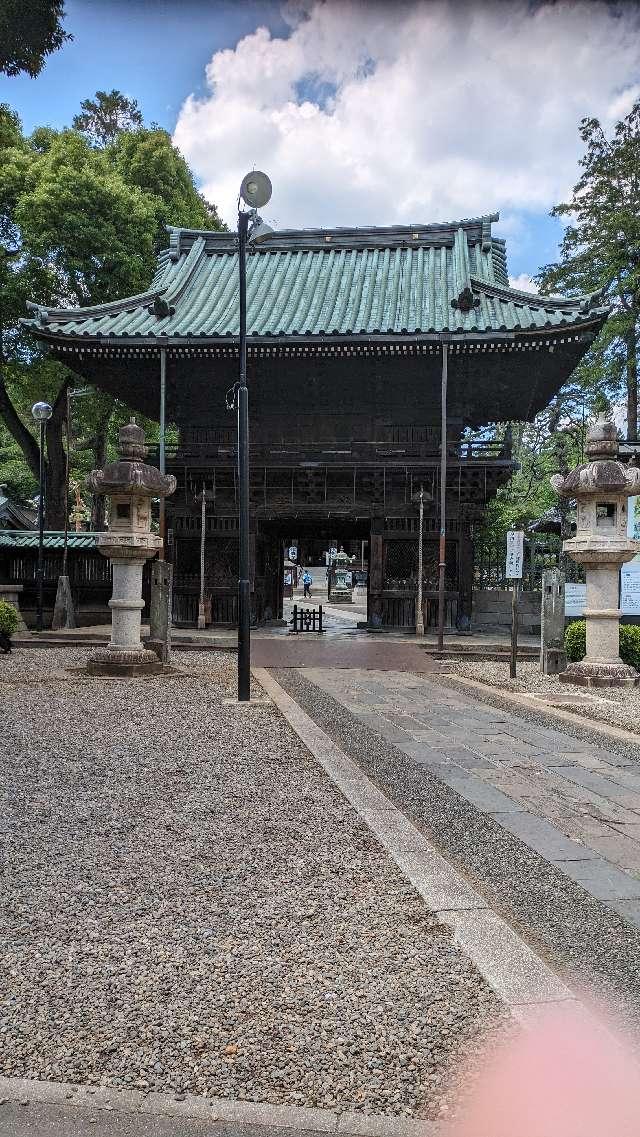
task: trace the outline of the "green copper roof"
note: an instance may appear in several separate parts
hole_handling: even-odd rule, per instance
[[[39,536],[37,530],[0,530],[0,548],[5,547],[20,549],[38,547]],[[70,531],[68,535],[68,549],[88,549],[96,547],[96,533]],[[43,546],[46,550],[64,549],[64,531],[45,531],[44,535]]]
[[[388,336],[451,333],[455,335],[554,330],[603,321],[608,313],[595,296],[566,300],[517,291],[509,287],[504,242],[490,234],[495,215],[447,224],[388,228],[285,231],[269,235],[250,250],[247,263],[248,295],[247,324],[249,337],[298,337],[309,341],[321,336]],[[190,339],[218,341],[238,336],[238,263],[234,234],[171,229],[169,247],[160,254],[155,277],[148,292],[108,304],[80,309],[47,309],[35,306],[35,318],[27,323],[42,339],[155,342]]]

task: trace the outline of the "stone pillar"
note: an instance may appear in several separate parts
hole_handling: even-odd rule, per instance
[[[172,587],[173,567],[165,561],[155,561],[152,566],[151,577],[150,634],[147,646],[154,651],[162,663],[170,663],[171,617]]]
[[[112,611],[112,630],[110,648],[117,651],[137,653],[145,650],[141,640],[141,613],[145,603],[142,597],[142,574],[146,556],[142,558],[119,561],[113,560],[113,594],[108,603]]]
[[[564,645],[565,611],[565,575],[558,568],[543,571],[542,580],[541,626],[541,642],[540,669],[543,674],[558,674],[566,669],[567,663]]]
[[[57,589],[51,626],[52,630],[57,630],[65,628],[74,629],[77,625],[70,582],[68,575],[61,575],[58,579]]]
[[[586,576],[586,605],[585,609],[586,629],[586,654],[584,662],[596,660],[618,664],[622,664],[619,654],[619,621],[621,613],[619,606],[619,561],[612,563],[602,563],[589,566]]]

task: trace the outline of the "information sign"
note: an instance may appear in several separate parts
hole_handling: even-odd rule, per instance
[[[640,562],[632,561],[621,567],[620,593],[620,605],[623,615],[640,616]]]
[[[523,571],[524,541],[524,532],[521,530],[513,530],[507,532],[506,578],[511,579],[521,579]]]
[[[568,617],[578,617],[583,616],[586,606],[586,583],[579,583],[567,582],[565,585],[565,615]]]

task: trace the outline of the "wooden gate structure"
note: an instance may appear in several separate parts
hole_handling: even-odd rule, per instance
[[[248,247],[248,372],[250,411],[252,609],[256,623],[282,614],[283,548],[304,535],[370,542],[368,621],[372,628],[414,627],[417,565],[417,492],[425,488],[424,567],[425,625],[434,625],[439,533],[440,382],[443,345],[448,353],[446,622],[470,616],[473,579],[473,531],[489,499],[514,470],[509,449],[469,437],[492,421],[531,420],[566,380],[609,314],[597,296],[559,299],[513,290],[509,285],[504,241],[491,235],[497,214],[446,224],[275,232]],[[234,234],[170,228],[169,247],[160,253],[155,277],[146,293],[98,306],[77,309],[33,307],[30,330],[76,373],[157,421],[162,373],[166,378],[167,420],[177,427],[179,443],[168,452],[167,469],[178,478],[178,491],[167,502],[167,556],[174,561],[175,616],[179,623],[195,623],[197,614],[202,489],[206,492],[206,587],[214,624],[236,621],[237,564],[237,484],[234,416],[225,409],[225,397],[236,381],[238,363],[238,258]]]

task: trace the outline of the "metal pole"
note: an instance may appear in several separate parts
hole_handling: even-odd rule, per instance
[[[516,669],[518,638],[518,601],[520,584],[519,580],[513,579],[512,604],[511,648],[510,665],[510,678],[516,679]]]
[[[45,474],[44,461],[45,427],[45,422],[41,419],[40,424],[39,484],[40,489],[38,517],[39,525],[38,555],[37,570],[37,605],[36,628],[38,632],[42,632],[43,628],[43,552],[44,530],[44,478]]]
[[[64,529],[64,540],[63,557],[62,576],[67,578],[68,572],[68,525],[69,503],[70,456],[70,391],[67,386],[66,395],[66,449],[65,472],[65,506]]]
[[[238,595],[238,701],[250,701],[250,590],[249,567],[249,439],[248,394],[246,371],[246,249],[249,215],[241,210],[238,216],[239,275],[239,380],[237,398],[238,462],[239,498],[239,572]]]
[[[445,342],[442,347],[441,406],[441,455],[440,478],[440,524],[439,557],[438,602],[438,651],[443,652],[445,605],[446,533],[446,488],[447,466],[447,391],[448,369],[448,346]]]
[[[200,590],[199,607],[197,621],[197,628],[202,631],[206,627],[205,604],[205,550],[206,528],[206,499],[205,482],[203,481],[202,489],[201,508],[201,531],[200,554]]]
[[[419,526],[418,549],[418,575],[417,584],[416,615],[415,619],[417,636],[424,636],[423,599],[423,524],[424,492],[422,483],[420,487],[419,504]]]
[[[161,473],[165,474],[165,422],[166,400],[166,348],[160,348],[160,407],[159,430],[159,468]],[[161,495],[159,510],[159,534],[162,540],[162,544],[159,551],[159,560],[165,560],[165,498]]]

